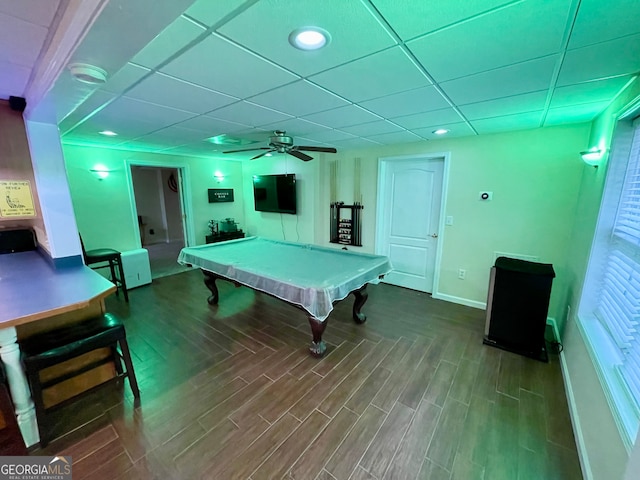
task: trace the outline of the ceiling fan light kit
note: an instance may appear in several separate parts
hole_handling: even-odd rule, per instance
[[[273,152],[289,154],[303,161],[309,161],[314,158],[302,152],[305,151],[331,153],[337,153],[336,149],[332,147],[298,146],[295,145],[292,137],[286,135],[285,131],[276,130],[273,136],[269,137],[269,147],[258,147],[227,151],[221,152],[224,154],[251,151],[263,150],[263,152],[251,158],[252,161],[263,156],[268,156]]]

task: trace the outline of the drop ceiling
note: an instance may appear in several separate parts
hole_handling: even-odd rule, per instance
[[[640,3],[636,0],[520,0],[412,1],[382,0],[247,0],[158,2],[150,0],[111,0],[73,55],[72,61],[91,63],[109,72],[107,84],[89,87],[73,79],[66,68],[50,91],[64,142],[187,155],[215,155],[234,146],[214,145],[206,139],[226,134],[233,142],[255,142],[256,147],[264,146],[273,130],[285,130],[301,145],[329,145],[341,149],[432,140],[436,129],[449,129],[448,138],[592,121],[640,73]],[[308,25],[324,28],[332,36],[328,46],[318,51],[298,51],[287,42],[291,31]],[[0,34],[0,69],[15,68],[17,79],[38,59],[19,63],[6,48],[6,32]],[[27,19],[38,26],[51,16],[49,3],[30,1],[34,14],[44,7],[41,17]],[[21,96],[20,82],[8,83],[0,72],[0,93]],[[18,19],[22,12],[4,12],[0,6],[0,32],[7,21],[2,15]],[[39,40],[25,45],[32,60]],[[97,133],[105,129],[119,133],[109,139]]]

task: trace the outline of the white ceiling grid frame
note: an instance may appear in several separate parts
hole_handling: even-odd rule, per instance
[[[328,0],[323,1],[311,0],[297,0],[293,2],[278,0],[261,0],[235,17],[218,29],[218,33],[246,47],[285,68],[296,72],[304,78],[317,73],[352,61],[393,46],[396,42],[373,16],[367,15],[367,7],[358,1]],[[289,32],[306,25],[320,25],[329,32],[334,39],[320,51],[303,51],[291,48],[285,35],[274,37],[273,32]],[[367,35],[366,43],[361,40],[363,32]],[[266,24],[270,28],[255,28]]]
[[[558,53],[561,48],[571,0],[520,2],[490,12],[438,31],[407,42],[407,46],[435,80],[441,82],[480,73]],[[518,35],[507,35],[506,32],[518,32]],[[511,40],[504,42],[506,36]],[[544,21],[537,20],[544,17]]]

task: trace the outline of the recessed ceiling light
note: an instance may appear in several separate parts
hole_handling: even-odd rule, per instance
[[[316,50],[321,48],[330,42],[330,34],[325,30],[318,27],[305,27],[294,30],[289,36],[289,43],[296,48],[303,50]]]
[[[442,135],[447,133],[450,131],[447,129],[438,129],[431,132],[437,135]]]
[[[69,64],[69,68],[74,78],[81,82],[94,85],[97,85],[106,83],[107,77],[107,72],[104,70],[88,64],[80,63]]]
[[[117,136],[118,134],[112,131],[109,130],[99,131],[98,133],[105,136]]]

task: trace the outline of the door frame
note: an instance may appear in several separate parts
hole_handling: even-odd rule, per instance
[[[131,170],[131,166],[136,166],[162,168],[177,168],[180,185],[178,191],[180,198],[180,202],[182,215],[183,231],[185,246],[190,246],[194,245],[195,234],[193,218],[192,191],[190,179],[189,166],[186,162],[174,161],[170,161],[167,163],[157,161],[133,159],[125,159],[125,167],[126,181],[129,189],[130,204],[133,221],[132,226],[138,246],[138,248],[142,248],[139,230],[139,226],[137,222],[138,215]]]
[[[434,271],[433,286],[431,294],[433,298],[437,298],[439,294],[439,283],[443,244],[445,235],[445,221],[446,203],[449,179],[450,157],[450,152],[438,152],[434,153],[419,153],[399,156],[381,157],[378,158],[378,172],[376,214],[375,243],[375,253],[381,255],[385,255],[381,248],[384,234],[383,229],[384,222],[383,217],[384,208],[383,203],[384,200],[383,195],[386,177],[388,173],[390,163],[414,160],[444,160],[443,169],[442,186],[440,204],[440,215],[438,229],[438,240],[436,248]]]

